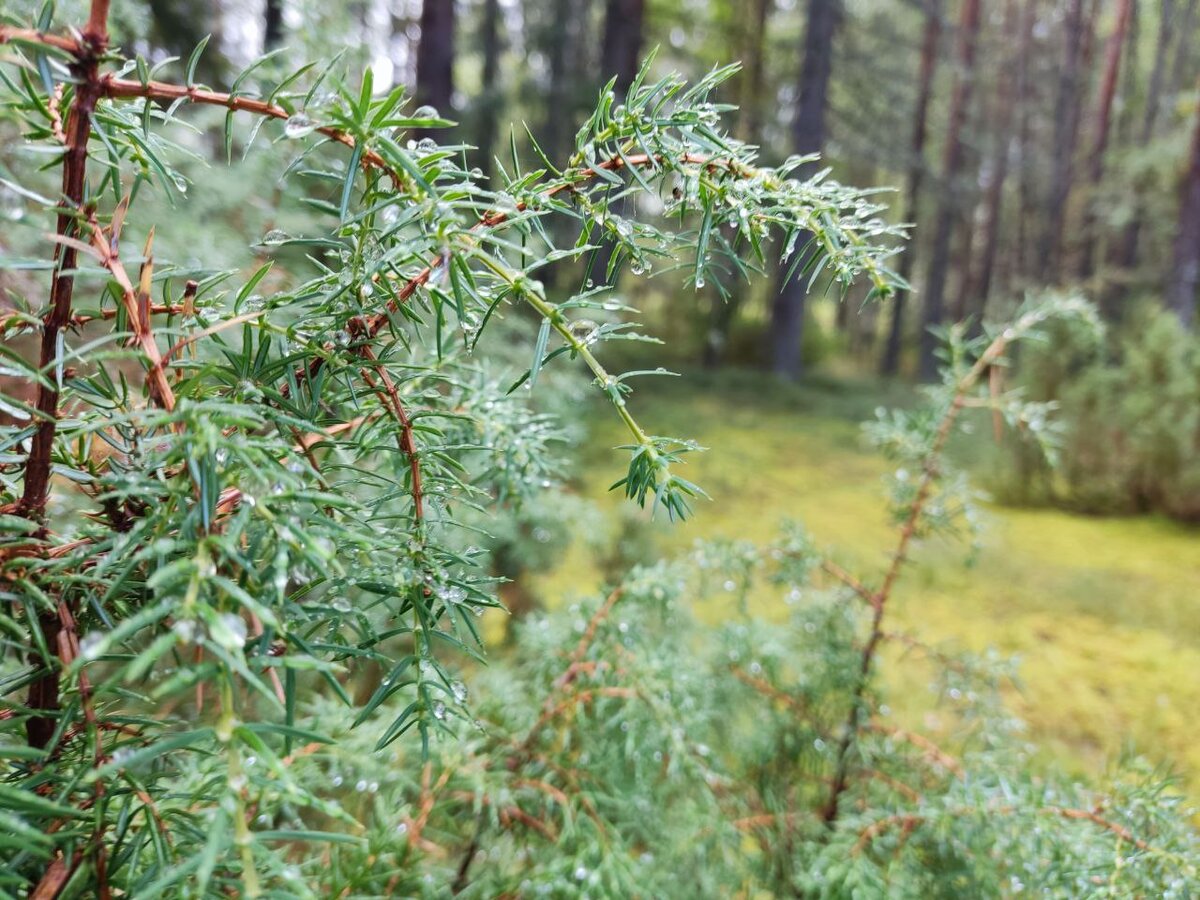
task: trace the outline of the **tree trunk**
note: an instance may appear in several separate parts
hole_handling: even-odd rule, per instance
[[[644,28],[645,0],[607,0],[601,58],[601,75],[604,82],[616,75],[615,90],[617,97],[624,99],[640,67]]]
[[[1032,126],[1035,98],[1035,80],[1033,74],[1033,43],[1031,34],[1029,46],[1020,59],[1017,72],[1018,118],[1017,134],[1019,169],[1018,200],[1019,210],[1015,240],[1015,261],[1012,268],[1016,281],[1025,282],[1033,269],[1031,232],[1039,214],[1035,204],[1038,194]],[[1032,31],[1037,24],[1039,0],[1026,0],[1026,24]]]
[[[1174,25],[1175,0],[1162,0],[1154,58],[1145,103],[1145,108],[1137,143],[1144,147],[1153,139],[1162,103],[1162,97],[1167,71],[1166,63]],[[1122,236],[1116,256],[1116,264],[1125,274],[1124,281],[1128,280],[1129,274],[1137,265],[1139,239],[1145,213],[1143,205],[1135,199],[1136,206],[1133,215]],[[1104,307],[1110,316],[1114,315],[1118,294],[1123,286],[1121,282],[1114,282],[1105,289]]]
[[[1047,228],[1042,241],[1039,262],[1039,277],[1044,282],[1056,281],[1061,271],[1061,254],[1067,204],[1073,183],[1073,166],[1080,114],[1080,88],[1082,61],[1084,50],[1084,0],[1069,0],[1063,27],[1065,49],[1054,110],[1054,134],[1052,173],[1046,213]]]
[[[1185,328],[1191,328],[1194,322],[1197,300],[1197,289],[1200,284],[1200,106],[1196,113],[1186,171],[1180,189],[1181,202],[1174,246],[1173,263],[1166,291],[1167,306],[1175,313]]]
[[[931,380],[937,376],[937,340],[929,329],[942,323],[945,310],[945,289],[950,260],[951,233],[959,205],[959,182],[964,158],[963,131],[973,90],[976,48],[980,22],[980,0],[964,0],[958,30],[957,62],[958,66],[951,102],[943,162],[943,186],[935,222],[925,298],[919,372],[922,379]]]
[[[1107,45],[1106,56],[1100,91],[1095,131],[1089,167],[1089,177],[1092,194],[1085,209],[1081,231],[1083,242],[1078,273],[1081,280],[1090,278],[1093,272],[1096,240],[1095,194],[1103,178],[1105,157],[1111,125],[1112,111],[1120,70],[1122,52],[1125,46],[1125,38],[1132,12],[1133,0],[1117,0],[1117,17]]]
[[[928,10],[922,43],[916,102],[913,115],[913,130],[910,141],[904,222],[914,224],[919,216],[919,204],[926,168],[924,152],[927,134],[927,115],[938,58],[937,50],[941,31],[943,0],[932,0]],[[883,375],[894,375],[898,370],[903,337],[903,320],[907,291],[899,290],[894,295],[892,316],[881,367]],[[897,264],[897,275],[906,282],[911,282],[917,239],[913,237],[905,243]]]
[[[264,20],[264,40],[263,44],[264,52],[268,52],[281,44],[283,37],[283,0],[266,0]]]
[[[474,141],[478,149],[476,153],[481,170],[486,174],[491,174],[493,167],[500,106],[503,98],[503,90],[499,80],[500,60],[504,45],[501,34],[502,14],[499,0],[485,0],[482,23],[481,44],[483,53],[482,76],[482,90],[479,97],[475,126],[476,132]]]
[[[417,50],[416,67],[416,102],[418,106],[431,106],[444,116],[449,115],[452,107],[453,87],[453,67],[455,52],[455,21],[453,0],[424,0],[420,20],[420,37]]]
[[[995,134],[984,202],[981,253],[978,266],[968,280],[965,295],[965,312],[975,317],[976,329],[981,324],[991,290],[999,243],[1005,183],[1007,179],[1011,146],[1011,128],[1014,109],[1014,94],[1013,85],[1003,71],[998,74],[996,108],[994,116]],[[1004,29],[1006,44],[1016,43],[1017,71],[1027,68],[1034,23],[1034,2],[1027,2],[1022,15],[1018,8],[1018,0],[1009,0],[1006,6]]]
[[[734,92],[739,107],[733,131],[736,137],[748,143],[760,143],[762,139],[762,118],[764,87],[766,25],[773,0],[752,0],[749,15],[740,15],[740,9],[735,9],[734,29],[737,36],[731,43],[732,58],[743,60],[744,68],[736,77]],[[715,369],[722,365],[738,309],[748,293],[745,289],[724,293],[714,284],[707,289],[709,308],[709,327],[703,344],[702,363],[706,368]],[[737,233],[727,225],[723,230],[727,239],[733,242]]]
[[[615,77],[614,92],[618,102],[624,101],[640,67],[645,3],[641,0],[606,0],[604,27],[601,50],[601,78],[604,83]],[[616,246],[611,240],[605,240],[594,254],[590,266],[590,277],[601,282],[607,282],[607,271]],[[625,207],[624,199],[619,199],[613,204],[612,211],[619,215],[623,214]]]
[[[839,17],[838,0],[809,0],[803,62],[800,75],[798,104],[792,127],[795,153],[805,155],[820,152],[825,140],[828,89],[832,68],[833,40]],[[788,277],[793,260],[784,260],[780,272],[780,286],[772,304],[770,348],[773,372],[783,377],[796,380],[801,374],[801,343],[806,300],[805,261],[801,260],[792,277]],[[798,253],[804,253],[811,236],[802,233],[796,243]],[[815,164],[808,164],[797,173],[801,178],[810,175],[816,170]]]

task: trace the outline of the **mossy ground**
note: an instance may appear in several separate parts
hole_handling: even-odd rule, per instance
[[[933,538],[918,546],[889,613],[891,626],[949,646],[1019,658],[1019,680],[1007,691],[1011,707],[1030,726],[1030,737],[1045,749],[1044,760],[1072,772],[1096,773],[1129,749],[1179,769],[1193,796],[1200,787],[1200,677],[1200,532],[1168,521],[1148,518],[1088,518],[1048,509],[1018,509],[985,504],[982,548],[972,559],[965,542]],[[694,519],[681,524],[655,523],[652,534],[662,552],[682,549],[698,537],[729,537],[763,542],[773,538],[782,519],[798,519],[833,557],[869,579],[884,567],[895,538],[886,512],[882,479],[888,463],[864,445],[859,424],[877,405],[911,401],[911,394],[866,382],[822,381],[803,388],[786,387],[753,374],[695,375],[646,387],[630,402],[642,421],[659,433],[692,437],[712,450],[694,457],[685,474],[708,490],[713,502],[699,502]],[[624,513],[621,498],[605,491],[623,465],[623,454],[602,450],[625,440],[605,409],[596,407],[594,437],[577,479],[580,491],[600,502],[616,523]],[[928,690],[929,670],[913,657],[893,652],[885,665],[890,704],[901,718],[937,728],[937,698]],[[563,565],[534,579],[535,591],[550,604],[593,590],[603,578],[583,541],[576,541]],[[758,595],[751,603],[760,614],[782,614],[780,598]],[[973,451],[971,439],[957,445],[954,455],[970,467]]]

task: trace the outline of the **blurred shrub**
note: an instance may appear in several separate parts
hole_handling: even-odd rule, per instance
[[[1024,502],[1055,502],[1089,513],[1122,513],[1158,512],[1189,521],[1200,520],[1200,344],[1169,313],[1146,309],[1136,314],[1127,328],[1107,342],[1071,323],[1056,323],[1042,343],[1028,346],[1018,365],[1017,382],[1030,399],[1059,405],[1057,436],[1062,462],[1060,470],[1052,473],[1044,460],[1016,441],[995,489],[1004,498]]]

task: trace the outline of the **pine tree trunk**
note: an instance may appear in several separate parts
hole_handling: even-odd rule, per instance
[[[449,115],[452,107],[453,88],[453,68],[455,52],[455,21],[453,0],[423,0],[420,22],[420,38],[417,50],[416,67],[416,101],[418,105],[427,105],[437,109],[440,115]]]
[[[601,59],[602,77],[605,81],[616,75],[615,91],[619,99],[624,98],[640,67],[644,28],[645,0],[607,0],[606,7]]]
[[[1167,62],[1174,22],[1175,0],[1162,0],[1154,58],[1145,103],[1144,113],[1138,139],[1140,146],[1146,146],[1153,138],[1162,104],[1162,98],[1167,71]],[[1124,282],[1128,281],[1130,273],[1137,267],[1140,234],[1145,214],[1144,206],[1137,200],[1133,216],[1124,231],[1116,255],[1116,264],[1124,274]],[[1121,282],[1115,282],[1106,287],[1104,306],[1110,317],[1114,314],[1118,293],[1123,286]]]
[[[997,96],[994,123],[995,132],[984,202],[980,260],[967,285],[965,311],[975,317],[976,327],[980,326],[991,290],[999,243],[1005,183],[1007,179],[1012,138],[1011,129],[1014,110],[1014,91],[1012,82],[1001,72],[997,80]],[[1007,44],[1016,44],[1018,72],[1026,66],[1032,38],[1034,20],[1033,3],[1027,3],[1023,15],[1018,8],[1018,0],[1010,0],[1006,5],[1004,31]]]
[[[943,0],[932,0],[928,9],[922,42],[917,94],[913,117],[913,130],[910,143],[904,223],[915,223],[919,215],[920,197],[926,170],[925,151],[927,132],[927,116],[938,59],[937,53],[941,30]],[[891,321],[881,366],[883,375],[895,375],[898,370],[903,339],[904,315],[907,291],[901,290],[894,295]],[[905,243],[897,264],[897,274],[906,282],[911,282],[916,248],[916,237]]]
[[[1095,193],[1103,180],[1105,158],[1111,126],[1112,112],[1120,70],[1123,49],[1132,11],[1133,0],[1117,0],[1117,18],[1107,46],[1105,63],[1100,90],[1095,132],[1089,167],[1089,177],[1092,194],[1085,209],[1081,232],[1083,237],[1078,274],[1081,280],[1089,278],[1093,273],[1096,241]]]
[[[980,0],[964,0],[959,24],[957,56],[958,68],[951,103],[943,161],[943,186],[935,222],[927,280],[923,320],[924,328],[921,336],[919,373],[923,380],[933,380],[937,374],[937,339],[928,329],[942,324],[945,313],[945,287],[949,268],[952,231],[959,205],[958,182],[962,173],[965,150],[963,142],[963,132],[973,91],[976,48],[980,23]]]
[[[264,52],[270,51],[281,44],[283,37],[283,0],[266,0],[264,16],[264,40],[263,44]]]
[[[761,142],[764,84],[766,27],[770,11],[774,5],[772,0],[752,0],[749,15],[741,16],[735,9],[736,40],[731,43],[733,58],[742,60],[745,68],[737,75],[734,88],[738,104],[738,116],[734,129],[735,136],[749,143]],[[737,313],[746,295],[745,289],[724,294],[713,284],[707,290],[709,309],[709,327],[703,344],[702,363],[708,369],[719,368],[723,361]],[[732,242],[737,234],[726,227],[725,237]]]
[[[500,59],[504,46],[501,33],[502,13],[499,0],[485,0],[482,23],[481,43],[483,52],[482,75],[482,87],[476,119],[476,152],[480,167],[487,175],[493,170],[500,104],[502,100],[503,93],[499,80]]]
[[[1191,328],[1194,323],[1197,301],[1197,290],[1200,285],[1200,107],[1196,113],[1187,167],[1180,189],[1181,202],[1174,246],[1173,263],[1166,292],[1166,304],[1177,316],[1185,328]]]
[[[1038,270],[1042,282],[1057,281],[1061,271],[1061,256],[1067,204],[1073,184],[1073,167],[1080,115],[1080,87],[1082,63],[1084,52],[1084,0],[1070,0],[1063,25],[1065,47],[1054,111],[1054,136],[1052,173],[1046,212],[1047,227],[1041,245]]]
[[[821,152],[825,138],[828,88],[832,69],[833,40],[839,17],[838,0],[809,0],[803,61],[799,82],[799,100],[793,123],[794,152],[805,155]],[[780,284],[772,305],[770,346],[772,369],[776,374],[789,379],[798,379],[802,372],[801,343],[805,311],[806,285],[803,260],[791,277],[787,276],[794,260],[783,261],[780,272]],[[810,236],[803,233],[796,242],[797,253],[803,253]],[[800,177],[811,175],[817,167],[811,163],[798,173]]]

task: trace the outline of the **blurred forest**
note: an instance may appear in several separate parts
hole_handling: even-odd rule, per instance
[[[186,896],[1014,896],[1194,896],[1200,865],[1195,809],[1200,649],[1200,0],[182,0],[0,0],[0,390],[0,683],[0,795],[1,895]],[[626,378],[672,373],[685,374],[634,394]],[[611,484],[613,447],[629,456],[628,475]]]
[[[749,366],[798,380],[808,368],[931,381],[938,367],[938,329],[952,322],[1005,318],[1026,295],[1076,289],[1098,304],[1111,329],[1102,342],[1060,334],[1050,353],[1034,352],[1013,377],[1035,399],[1061,407],[1065,465],[1057,474],[1017,446],[993,462],[993,489],[1022,504],[1049,502],[1088,512],[1161,512],[1190,521],[1200,516],[1200,356],[1191,337],[1200,282],[1200,115],[1197,111],[1200,17],[1197,0],[806,0],[370,0],[341,4],[280,0],[259,4],[150,0],[116,4],[113,28],[120,41],[152,62],[187,54],[206,35],[213,35],[196,77],[223,89],[252,61],[261,74],[340,53],[350,67],[372,67],[377,91],[406,84],[414,100],[458,124],[433,134],[441,144],[461,144],[471,165],[492,175],[533,142],[551,165],[574,148],[574,130],[611,77],[620,96],[647,55],[657,52],[654,70],[699,75],[718,62],[740,61],[741,69],[716,98],[737,108],[731,130],[774,165],[794,154],[821,154],[799,171],[807,176],[826,166],[845,184],[895,186],[881,192],[893,222],[911,225],[910,237],[893,261],[897,275],[911,286],[886,303],[866,302],[866,285],[836,304],[821,275],[784,259],[766,279],[749,280],[742,265],[726,265],[724,277],[686,291],[670,277],[629,287],[680,365]],[[549,285],[562,293],[583,280],[578,267],[563,263],[549,269]],[[610,247],[591,262],[587,275],[606,272]],[[212,212],[224,220],[237,195]]]
[[[921,337],[930,327],[999,309],[1026,290],[1076,284],[1098,301],[1111,323],[1125,322],[1142,302],[1168,309],[1187,327],[1195,317],[1200,251],[1200,124],[1196,112],[1200,19],[1197,0],[847,0],[373,0],[336,4],[281,0],[259,3],[151,1],[119,4],[115,12],[129,44],[152,60],[186,54],[208,33],[223,53],[205,56],[202,77],[219,89],[261,52],[277,52],[283,65],[341,52],[356,66],[372,66],[378,90],[400,83],[411,86],[417,101],[460,123],[438,140],[471,144],[473,160],[486,171],[507,159],[510,123],[524,123],[551,161],[562,159],[573,142],[574,126],[611,76],[619,93],[631,83],[645,54],[658,47],[657,67],[698,75],[716,62],[740,61],[742,69],[719,99],[737,106],[735,136],[760,146],[763,162],[776,163],[794,153],[819,155],[841,181],[899,187],[888,199],[896,219],[916,226],[896,268],[916,289],[888,308],[844,306],[833,326],[886,374],[915,371],[932,376],[934,342]],[[789,286],[754,293],[732,279],[708,290],[711,307],[703,351],[708,361],[760,362],[791,378],[802,374],[800,347],[806,292]],[[730,348],[730,336],[741,331],[772,335],[765,353],[747,341]]]

